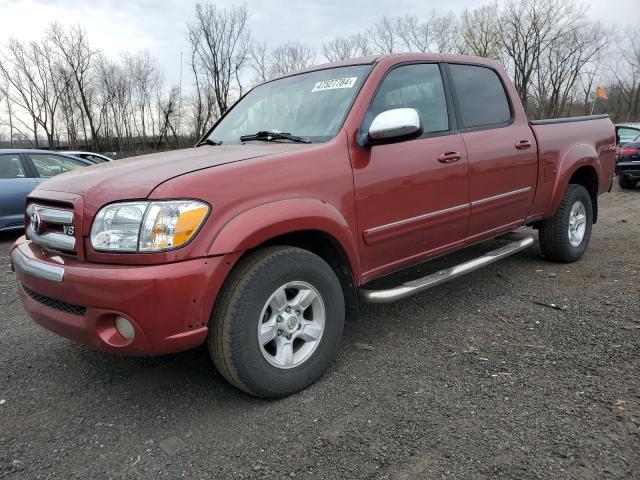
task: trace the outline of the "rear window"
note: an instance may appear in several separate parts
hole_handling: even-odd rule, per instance
[[[458,101],[460,114],[464,128],[470,128],[501,125],[509,122],[511,118],[511,112],[507,96],[502,83],[496,72],[489,68],[471,65],[450,64],[450,70],[454,88]]]
[[[617,133],[619,141],[618,144],[621,145],[632,142],[636,141],[640,133],[640,130],[629,128],[622,127],[617,129]]]

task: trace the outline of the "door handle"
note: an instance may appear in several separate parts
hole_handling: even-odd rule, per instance
[[[527,140],[521,140],[517,142],[516,141],[515,147],[520,150],[525,149],[527,149],[531,147],[531,142]]]
[[[443,153],[438,156],[438,161],[442,163],[452,163],[460,160],[462,157],[461,153],[457,152],[445,152],[447,153]]]

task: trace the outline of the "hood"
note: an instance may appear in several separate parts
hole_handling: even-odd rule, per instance
[[[185,174],[234,162],[308,148],[312,145],[304,144],[266,143],[262,144],[215,146],[205,145],[201,147],[156,153],[84,167],[46,180],[32,192],[37,195],[41,191],[53,191],[77,194],[84,197],[97,196],[104,203],[125,199],[137,199],[146,198],[157,186],[166,181]]]

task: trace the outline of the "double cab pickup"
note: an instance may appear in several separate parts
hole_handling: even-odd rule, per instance
[[[598,196],[611,188],[615,172],[615,129],[606,115],[529,122],[515,90],[503,68],[491,60],[465,56],[403,54],[371,57],[318,66],[265,82],[245,94],[193,148],[147,155],[76,170],[43,182],[28,197],[25,216],[26,235],[17,240],[10,253],[21,300],[33,320],[47,329],[94,349],[130,355],[157,355],[195,348],[206,343],[218,372],[239,389],[259,397],[283,397],[304,388],[323,374],[337,353],[346,315],[357,312],[358,301],[390,302],[425,290],[528,247],[535,241],[524,227],[537,228],[541,251],[550,261],[574,262],[584,255],[598,212]],[[382,290],[370,287],[373,280],[494,237],[499,248],[445,270]]]

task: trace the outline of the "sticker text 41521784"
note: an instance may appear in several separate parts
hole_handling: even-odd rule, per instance
[[[332,79],[328,80],[320,81],[316,83],[311,91],[312,93],[326,90],[352,88],[357,80],[358,77],[346,77],[344,78]]]

